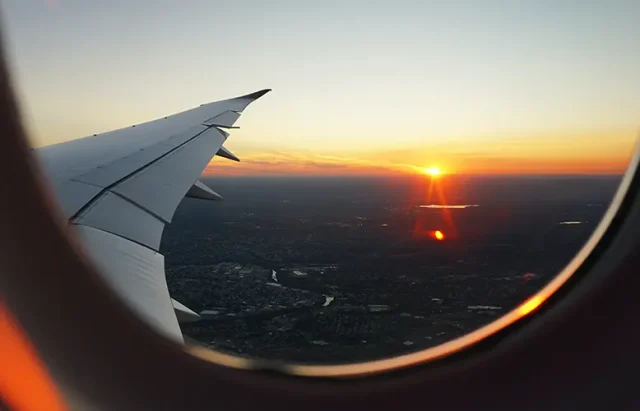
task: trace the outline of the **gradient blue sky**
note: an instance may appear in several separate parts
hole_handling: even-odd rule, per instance
[[[474,169],[471,163],[524,158],[543,164],[563,156],[576,161],[583,157],[612,159],[628,155],[640,127],[640,1],[189,1],[7,0],[2,3],[6,34],[23,109],[35,146],[45,145],[152,119],[204,103],[265,88],[275,90],[247,110],[227,145],[244,160],[275,165],[295,161],[368,166],[391,163],[409,167],[441,162],[450,169]]]

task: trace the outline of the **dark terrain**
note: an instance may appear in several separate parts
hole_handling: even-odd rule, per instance
[[[562,269],[594,230],[618,186],[619,177],[586,176],[526,177],[476,177],[446,176],[433,181],[421,176],[389,178],[321,177],[277,178],[218,177],[203,180],[226,199],[220,203],[185,199],[164,234],[161,252],[165,255],[168,285],[173,297],[204,316],[202,322],[182,325],[184,335],[222,351],[243,355],[303,362],[328,363],[372,359],[419,350],[451,339],[487,323],[524,301]],[[473,205],[463,209],[435,209],[418,207],[427,204]],[[434,230],[439,230],[446,236],[441,242],[434,238]]]

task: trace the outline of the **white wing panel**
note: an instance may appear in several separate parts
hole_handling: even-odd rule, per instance
[[[183,124],[182,121],[171,121],[170,116],[166,119],[155,120],[136,127],[131,127],[40,148],[36,151],[48,175],[55,179],[75,177],[93,169],[105,165],[169,138],[201,122]]]
[[[179,148],[115,186],[111,190],[133,201],[166,221],[170,222],[175,210],[180,202],[222,144],[225,137],[216,129],[212,127],[183,146]]]
[[[83,241],[82,244],[95,263],[100,273],[106,281],[131,309],[140,315],[140,317],[166,336],[182,344],[183,340],[165,280],[164,259],[162,255],[147,248],[115,235],[94,228],[83,226],[75,226]]]
[[[71,217],[83,207],[83,206],[100,193],[101,189],[102,188],[78,182],[72,181],[64,181],[56,183],[52,183],[50,187],[51,187],[53,193],[67,218]]]
[[[119,159],[74,178],[76,180],[84,182],[102,187],[106,187],[126,177],[141,168],[151,163],[190,139],[207,130],[207,126],[197,125],[171,137],[166,140],[147,147],[139,149],[129,156]]]
[[[113,193],[107,191],[96,200],[74,220],[74,223],[92,227],[115,234],[159,251],[160,243],[164,226],[164,222],[135,205]]]

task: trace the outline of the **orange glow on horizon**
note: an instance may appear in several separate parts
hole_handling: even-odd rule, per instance
[[[587,146],[577,146],[579,140],[567,142],[566,147],[547,146],[547,142],[539,144],[533,148],[526,144],[513,148],[507,144],[505,149],[481,144],[476,150],[472,144],[463,150],[455,146],[438,148],[435,152],[422,147],[392,150],[352,152],[336,154],[323,154],[310,151],[275,151],[252,149],[249,153],[238,149],[232,149],[241,159],[241,163],[229,162],[215,157],[205,170],[203,174],[228,175],[355,175],[376,175],[385,176],[418,174],[431,177],[432,180],[437,180],[455,170],[456,175],[544,175],[581,174],[611,175],[624,173],[632,153],[634,144],[628,139],[626,143],[618,142],[613,147]],[[440,165],[417,166],[425,158],[437,158]]]

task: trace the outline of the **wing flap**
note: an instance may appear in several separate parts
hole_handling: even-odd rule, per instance
[[[123,181],[115,186],[111,190],[142,206],[167,222],[170,222],[177,207],[180,202],[222,144],[224,138],[218,130],[212,127],[184,145]]]
[[[160,254],[116,235],[86,226],[75,226],[77,232],[81,237],[83,247],[95,263],[103,278],[134,311],[163,334],[173,340],[183,342],[182,336],[171,301],[165,279],[164,262],[164,257]]]
[[[166,223],[132,203],[111,192],[107,191],[89,207],[85,210],[74,220],[75,224],[88,226],[121,236],[155,250],[159,250],[163,229]]]

